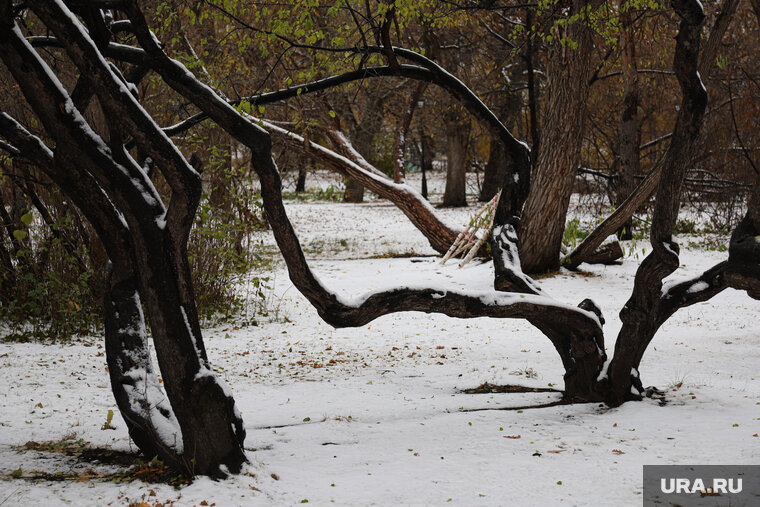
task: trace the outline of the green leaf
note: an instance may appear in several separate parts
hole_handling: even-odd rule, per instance
[[[330,110],[329,113],[330,117],[335,118],[336,116],[336,114],[334,110]]]
[[[23,472],[21,467],[19,467],[19,468],[13,471],[11,475],[12,475],[13,478],[19,478],[21,477]]]
[[[13,233],[14,238],[15,238],[19,241],[23,241],[27,236],[28,235],[26,231],[22,230],[14,230]]]
[[[33,220],[33,216],[31,212],[30,212],[21,216],[21,220],[24,225],[29,226]]]
[[[303,420],[303,422],[309,422],[311,420],[310,417],[305,417]]]

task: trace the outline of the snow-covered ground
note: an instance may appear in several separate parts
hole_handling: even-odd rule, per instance
[[[246,424],[249,465],[246,473],[218,483],[205,478],[183,488],[137,482],[122,485],[95,479],[35,482],[10,476],[19,467],[23,478],[41,472],[110,471],[108,466],[77,462],[60,454],[18,450],[25,442],[83,438],[97,448],[131,449],[124,423],[117,414],[110,429],[103,429],[109,410],[117,410],[108,383],[101,338],[95,337],[63,345],[0,343],[0,505],[123,505],[132,502],[172,502],[176,505],[289,505],[298,503],[364,505],[641,505],[642,464],[757,464],[760,447],[760,389],[757,381],[760,341],[756,321],[758,303],[731,289],[710,301],[678,312],[662,327],[642,362],[643,383],[668,389],[666,405],[650,400],[610,409],[594,404],[511,410],[496,410],[557,400],[558,393],[465,394],[461,391],[485,383],[561,388],[563,373],[558,355],[544,336],[523,320],[478,319],[464,320],[418,313],[396,313],[356,329],[334,329],[322,322],[279,266],[273,277],[273,299],[278,319],[242,329],[230,324],[204,331],[211,362],[230,385]],[[478,290],[492,287],[492,265],[473,263],[460,270],[453,261],[442,267],[422,236],[392,205],[382,202],[354,205],[320,202],[290,202],[287,207],[315,270],[325,284],[347,296],[386,286],[433,283]],[[538,281],[550,296],[573,305],[590,296],[604,309],[607,350],[611,353],[620,324],[617,314],[629,295],[637,265],[647,244],[626,244],[629,254],[621,266],[584,266],[581,273],[566,272]],[[692,276],[720,260],[727,254],[684,247],[678,277]],[[470,210],[441,210],[451,224],[465,224]],[[394,258],[412,252],[416,257]],[[260,241],[271,244],[268,233]]]

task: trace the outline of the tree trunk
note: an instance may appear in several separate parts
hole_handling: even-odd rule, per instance
[[[374,134],[378,131],[383,119],[381,112],[384,101],[379,94],[374,93],[370,100],[363,104],[359,119],[353,114],[353,110],[350,106],[346,107],[350,117],[349,139],[361,155],[372,163],[375,163],[373,142]],[[344,181],[345,187],[344,202],[358,203],[363,201],[364,193],[364,185],[348,176]]]
[[[173,237],[177,232],[168,228],[163,235],[156,231],[133,231],[136,240],[135,251],[138,269],[140,292],[143,297],[167,394],[182,431],[184,468],[193,475],[224,476],[219,465],[224,465],[232,472],[237,473],[246,459],[242,449],[245,436],[245,431],[231,395],[210,369],[198,319],[186,250],[186,242]]]
[[[664,157],[656,162],[647,175],[634,189],[625,200],[619,201],[614,211],[588,236],[569,254],[560,262],[569,269],[576,269],[581,263],[586,261],[608,236],[621,229],[625,224],[630,222],[633,214],[645,203],[658,187],[663,168]],[[700,58],[700,74],[709,75],[715,66],[715,53],[736,9],[736,0],[726,0],[706,43],[706,50]],[[660,138],[655,141],[669,139],[672,144],[674,132]],[[752,0],[758,4],[758,12],[760,20],[760,0]],[[707,48],[711,48],[712,53],[708,53]]]
[[[305,192],[306,174],[307,173],[306,166],[303,164],[299,165],[297,180],[295,191],[296,193],[300,193]]]
[[[128,260],[122,258],[115,261],[118,266],[114,275],[114,264],[108,260],[104,273],[104,284],[105,350],[112,389],[120,412],[127,426],[130,437],[148,459],[156,456],[177,469],[183,469],[180,456],[183,449],[182,435],[177,421],[154,373],[149,350],[147,332],[139,295],[137,291],[137,282]]]
[[[427,199],[428,195],[427,174],[432,171],[432,158],[433,154],[429,152],[429,147],[424,130],[421,124],[419,128],[420,142],[421,169],[422,173],[421,178],[421,187],[420,192],[423,198]]]
[[[699,53],[701,26],[705,17],[699,0],[673,0],[673,8],[681,19],[674,58],[674,69],[683,94],[674,132],[664,163],[664,168],[656,196],[651,235],[652,251],[638,268],[631,297],[619,314],[623,324],[617,339],[614,355],[609,367],[609,380],[611,384],[610,403],[618,404],[631,397],[638,398],[644,393],[638,371],[640,360],[654,335],[669,314],[662,309],[672,305],[671,298],[663,297],[663,279],[679,267],[679,248],[672,235],[677,220],[683,180],[691,160],[702,122],[707,102],[707,93],[699,77],[697,64]]]
[[[479,197],[479,201],[486,202],[493,198],[498,192],[504,182],[507,168],[505,152],[503,144],[494,139],[491,143],[489,151],[489,159],[485,169],[483,183]]]
[[[615,199],[615,207],[627,199],[635,187],[634,177],[640,173],[640,155],[641,123],[638,117],[639,95],[638,76],[632,6],[621,5],[620,19],[621,23],[621,56],[623,71],[624,88],[620,146],[620,170],[618,176]],[[619,239],[632,240],[632,221],[630,217],[627,222],[617,231]]]
[[[345,191],[343,201],[350,203],[358,203],[363,202],[364,192],[364,187],[361,183],[354,179],[350,178],[346,178],[344,181],[345,187]]]
[[[542,121],[541,145],[536,162],[529,194],[524,207],[522,227],[519,237],[519,248],[523,269],[527,273],[538,273],[557,269],[559,265],[561,244],[564,230],[567,210],[573,190],[583,136],[585,104],[588,93],[591,55],[593,46],[590,28],[586,25],[587,20],[582,18],[568,26],[566,36],[578,43],[577,49],[555,43],[549,50],[547,67],[548,81],[548,97],[545,117]],[[579,13],[586,4],[576,0],[571,13]]]
[[[187,240],[201,194],[200,173],[187,162],[108,65],[88,34],[99,27],[85,28],[64,4],[35,0],[28,3],[49,30],[53,32],[85,80],[93,80],[93,88],[107,121],[108,143],[89,126],[54,73],[27,42],[16,24],[0,25],[0,56],[55,146],[55,153],[8,115],[0,112],[0,127],[4,137],[24,147],[29,160],[45,170],[47,175],[60,186],[90,220],[114,261],[126,255],[132,260],[139,296],[145,303],[166,391],[182,431],[181,469],[189,474],[224,475],[223,466],[235,473],[246,459],[242,449],[243,427],[229,392],[210,370],[201,336],[187,258]],[[129,156],[122,139],[133,138],[139,150],[151,157],[172,191],[167,207],[144,170]],[[137,4],[122,4],[135,24],[141,26],[140,41],[152,50],[146,53],[146,63],[170,62],[150,33]],[[113,285],[105,305],[114,309],[109,318],[116,317],[117,308],[125,308],[125,319],[131,318],[139,333],[138,301],[126,302],[136,292]],[[129,333],[118,317],[108,325],[113,336]],[[95,8],[91,22],[106,22]],[[119,269],[117,284],[130,274]],[[156,434],[164,435],[161,428],[156,427]],[[154,442],[159,449],[164,443]]]
[[[393,159],[394,167],[393,179],[395,183],[403,183],[405,176],[405,170],[404,166],[405,158],[405,152],[410,125],[419,100],[427,87],[428,83],[423,82],[419,82],[415,88],[409,100],[409,105],[399,121],[397,133],[394,143]]]
[[[449,122],[446,127],[446,137],[447,145],[446,149],[447,157],[447,170],[445,190],[443,198],[443,206],[450,207],[460,207],[467,206],[466,197],[466,158],[467,144],[469,136],[469,129],[463,127],[462,123],[454,122]]]

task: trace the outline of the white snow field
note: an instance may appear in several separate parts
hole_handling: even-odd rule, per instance
[[[730,289],[710,301],[679,311],[659,330],[641,365],[642,382],[667,390],[667,404],[649,399],[610,409],[595,403],[514,410],[499,409],[547,403],[560,398],[557,393],[465,394],[461,391],[485,383],[562,388],[562,366],[549,340],[524,320],[479,319],[463,320],[419,313],[395,313],[356,329],[332,329],[291,285],[281,263],[274,274],[272,304],[278,318],[240,329],[232,324],[205,330],[204,336],[212,365],[230,385],[246,424],[249,465],[243,474],[218,482],[202,478],[183,488],[138,482],[124,484],[98,479],[32,481],[28,478],[41,473],[108,472],[115,469],[55,453],[22,450],[24,443],[83,439],[95,447],[133,450],[118,411],[110,429],[103,429],[109,410],[117,410],[109,387],[101,337],[90,337],[65,344],[1,343],[0,353],[0,506],[53,505],[291,505],[305,502],[318,505],[641,505],[643,464],[757,464],[760,456],[760,412],[758,302]],[[474,262],[460,270],[454,261],[441,266],[421,234],[391,205],[380,201],[356,205],[320,202],[292,202],[287,205],[315,271],[326,285],[348,297],[395,285],[431,285],[482,291],[492,288],[492,264]],[[626,244],[628,254],[620,266],[583,266],[580,273],[563,272],[538,281],[549,296],[573,305],[590,296],[604,310],[607,353],[611,355],[620,323],[617,313],[629,297],[636,268],[648,244]],[[728,254],[688,247],[688,238],[682,238],[682,266],[676,278],[694,276]],[[441,211],[449,222],[463,226],[473,208]],[[416,257],[390,258],[378,256],[408,253]],[[260,240],[273,244],[268,232]]]

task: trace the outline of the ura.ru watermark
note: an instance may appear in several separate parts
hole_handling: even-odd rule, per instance
[[[644,507],[679,505],[683,507],[700,506],[760,506],[760,465],[644,465],[643,470],[643,503]]]

